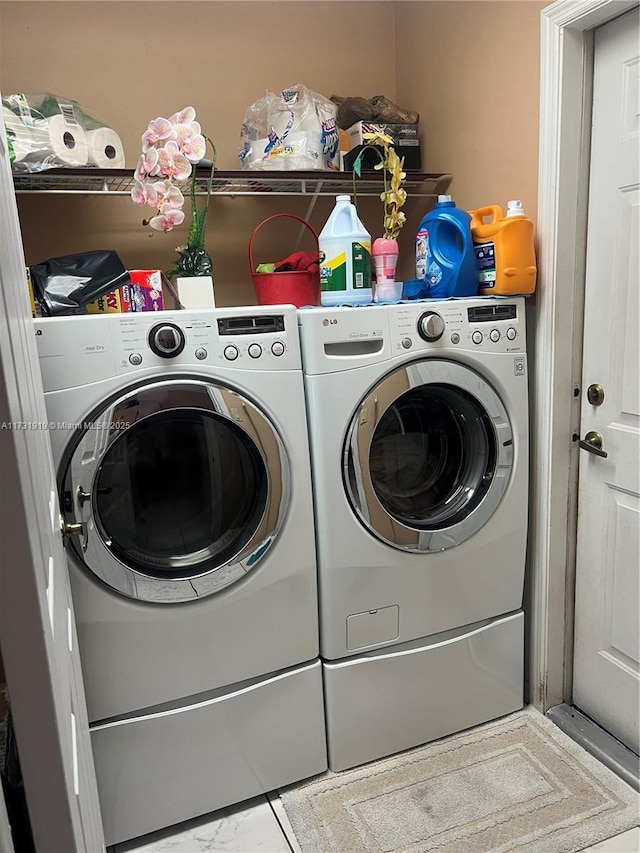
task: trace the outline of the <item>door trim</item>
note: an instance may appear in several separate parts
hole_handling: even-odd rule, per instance
[[[529,701],[542,712],[571,698],[577,499],[577,449],[570,439],[579,425],[579,396],[573,396],[580,383],[583,324],[583,314],[593,57],[593,29],[639,5],[637,0],[559,0],[541,12],[541,48],[538,212],[539,274],[535,311],[534,405],[532,415],[532,471],[536,472],[532,483],[531,504],[531,544],[527,602],[530,618],[530,638],[528,659]]]

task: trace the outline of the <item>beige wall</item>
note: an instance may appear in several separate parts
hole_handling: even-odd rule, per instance
[[[396,4],[397,89],[403,100],[420,112],[424,171],[446,171],[454,174],[451,192],[457,204],[466,209],[492,204],[506,207],[507,199],[522,198],[528,215],[535,220],[537,209],[537,156],[538,152],[540,13],[547,3],[534,0],[496,0],[464,0],[457,2],[400,2]]]
[[[535,216],[537,168],[539,12],[542,2],[295,2],[190,2],[0,2],[0,89],[4,92],[51,92],[75,99],[116,129],[123,139],[128,167],[135,167],[141,134],[150,119],[192,103],[205,132],[216,142],[219,168],[236,169],[238,138],[245,109],[267,91],[301,83],[325,95],[385,95],[402,106],[420,111],[424,171],[453,172],[452,194],[461,206],[501,203],[512,197],[523,197],[529,215]],[[125,198],[20,195],[19,204],[27,264],[58,255],[99,248],[115,248],[128,268],[169,268],[173,263],[175,246],[185,242],[185,230],[150,236],[140,223],[144,213]],[[217,196],[211,203],[206,243],[214,261],[218,305],[255,303],[246,254],[252,229],[273,212],[306,214],[309,198],[234,198]],[[282,224],[266,226],[255,246],[256,261],[277,260],[293,248],[299,227]],[[413,240],[417,224],[430,205],[429,200],[412,198],[407,203],[408,222],[400,239],[402,278],[413,275]],[[381,212],[377,200],[359,200],[362,217],[374,237],[380,234]],[[333,204],[325,198],[317,206],[310,221],[319,232]]]

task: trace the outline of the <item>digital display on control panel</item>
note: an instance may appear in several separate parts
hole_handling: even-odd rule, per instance
[[[469,323],[488,322],[494,322],[502,320],[512,320],[517,318],[517,308],[515,304],[476,306],[467,308]]]
[[[261,315],[259,316],[248,316],[220,318],[217,320],[218,328],[219,335],[252,335],[266,333],[285,332],[284,315]]]

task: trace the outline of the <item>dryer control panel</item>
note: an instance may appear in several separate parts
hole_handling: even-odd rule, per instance
[[[161,368],[165,371],[206,371],[227,369],[261,371],[301,370],[301,361],[296,310],[287,306],[253,306],[252,307],[188,311],[145,312],[102,316],[75,316],[34,320],[35,332],[45,391],[74,387],[119,375],[132,374],[150,368]]]
[[[420,352],[428,349],[455,348],[505,353],[526,352],[524,309],[524,298],[518,297],[504,301],[479,299],[451,300],[429,300],[396,304],[388,307],[392,351],[395,353],[416,351]]]

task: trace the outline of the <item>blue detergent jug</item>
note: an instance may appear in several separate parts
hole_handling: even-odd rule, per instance
[[[470,228],[470,215],[464,210],[457,208],[449,195],[440,195],[436,204],[421,220],[416,237],[416,279],[405,283],[405,297],[410,298],[439,298],[472,296],[478,293],[478,268]]]

